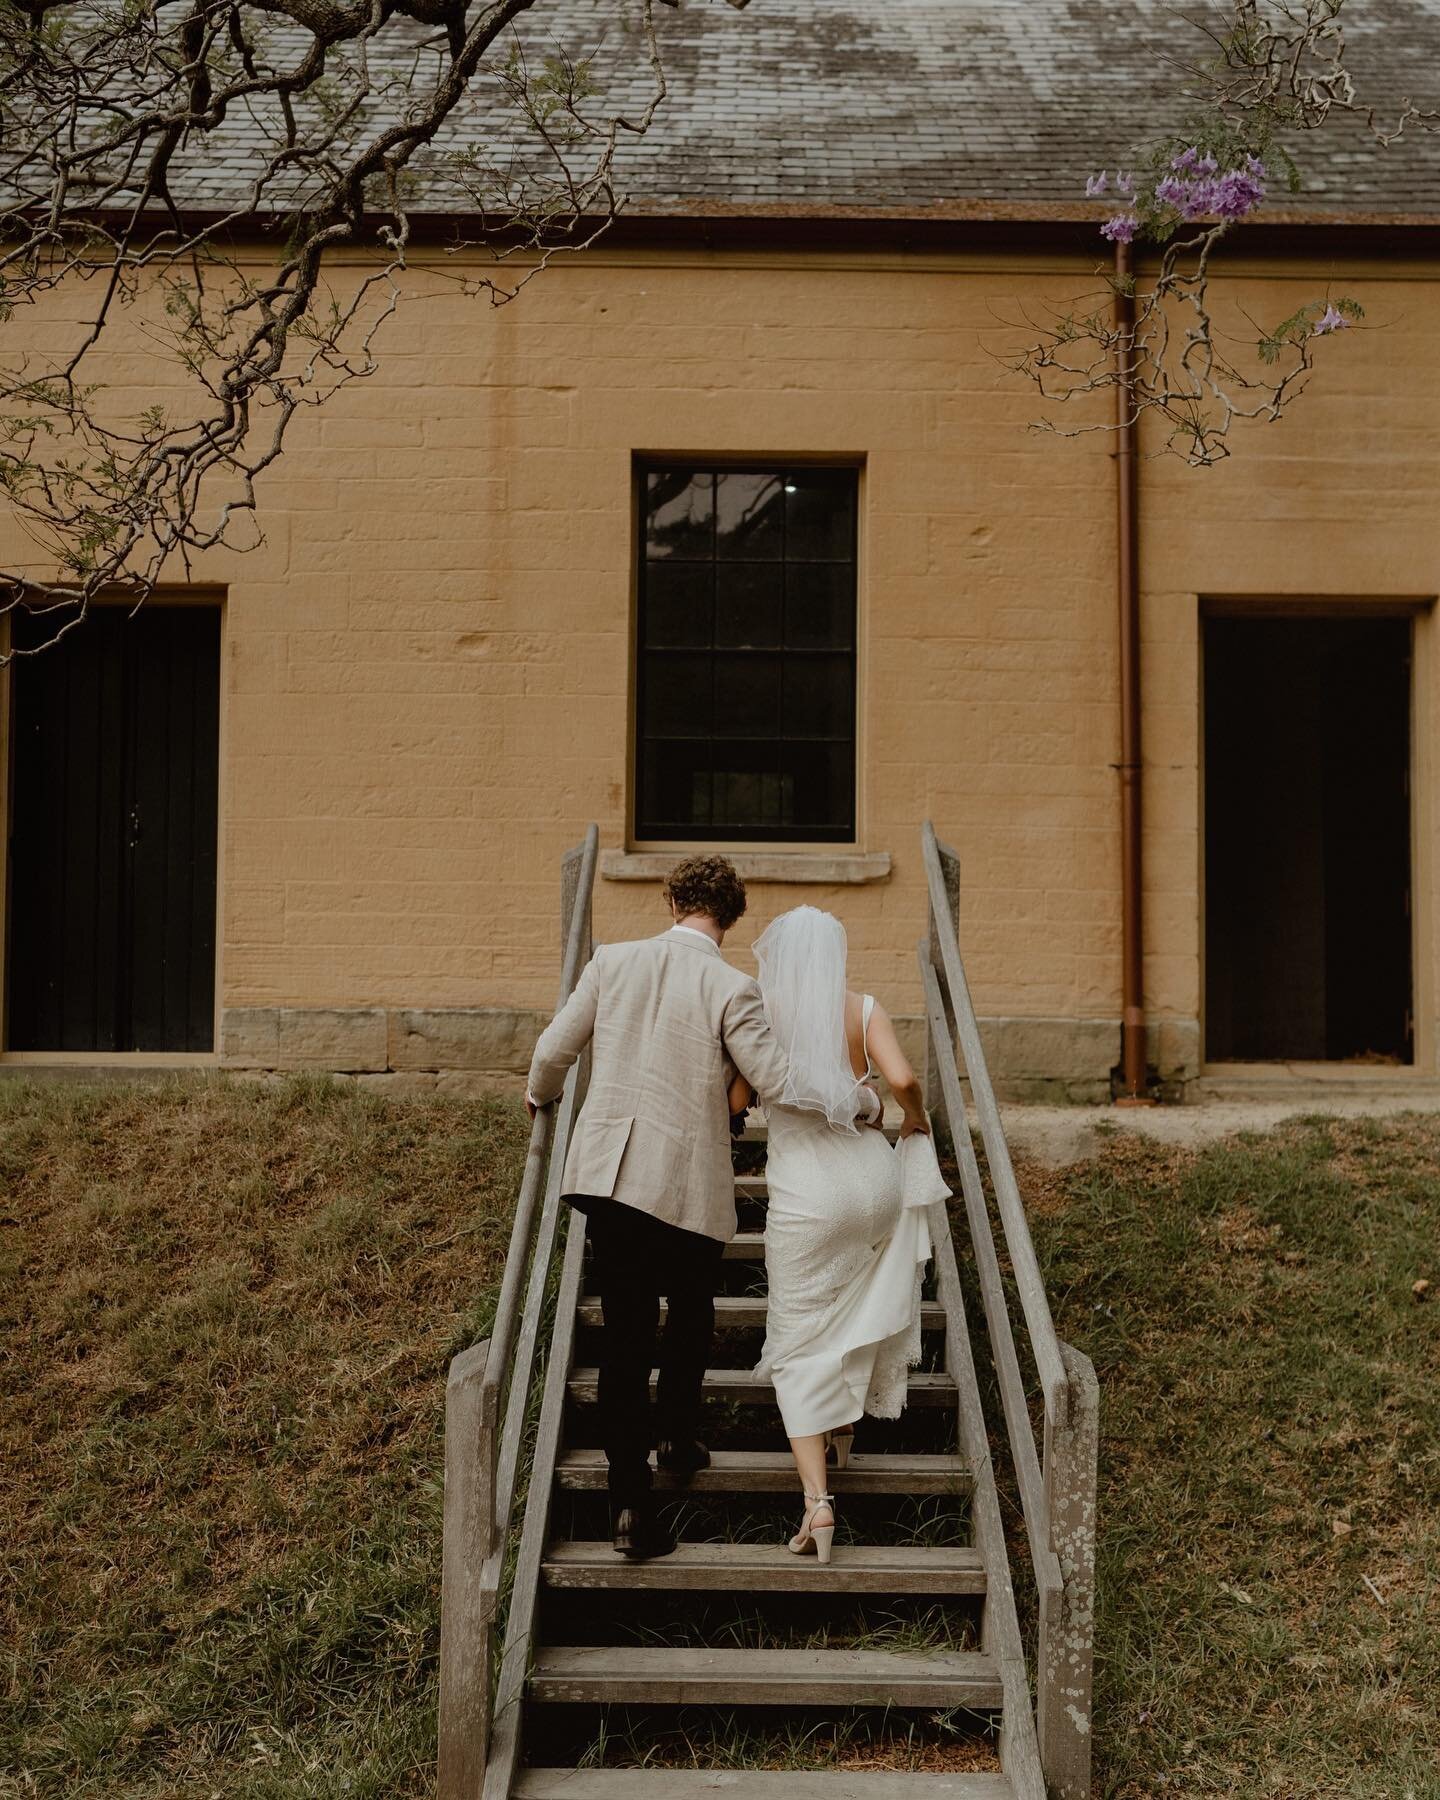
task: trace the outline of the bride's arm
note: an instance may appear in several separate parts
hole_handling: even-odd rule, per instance
[[[732,1117],[748,1111],[754,1100],[754,1089],[744,1076],[737,1073],[730,1083],[728,1090],[728,1107]]]
[[[892,1021],[877,1000],[872,1009],[867,1040],[870,1057],[876,1069],[885,1079],[904,1114],[900,1135],[906,1137],[918,1131],[929,1135],[929,1125],[924,1106],[923,1089],[901,1048]]]

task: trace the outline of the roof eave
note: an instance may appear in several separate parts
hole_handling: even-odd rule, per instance
[[[803,201],[787,205],[690,199],[625,207],[610,223],[605,236],[618,246],[771,247],[904,249],[1027,246],[1111,254],[1097,231],[1106,214],[1091,203],[989,199],[962,199],[893,208]],[[1363,253],[1422,255],[1440,251],[1440,212],[1277,206],[1239,224],[1230,244],[1251,253],[1297,253],[1342,242]],[[290,217],[282,213],[240,215],[230,208],[190,207],[180,215],[188,229],[222,227],[234,240],[289,229]],[[410,214],[410,240],[415,247],[441,245],[457,248],[474,239],[475,214],[437,209]],[[583,243],[601,220],[580,220],[572,237]],[[161,228],[174,227],[174,217],[153,220]],[[378,232],[386,217],[378,213],[373,221]],[[492,230],[491,241],[504,241]]]

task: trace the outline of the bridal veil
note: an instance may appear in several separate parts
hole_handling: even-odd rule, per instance
[[[834,915],[805,904],[776,918],[755,942],[760,989],[768,1021],[786,1052],[790,1070],[779,1104],[825,1115],[832,1127],[854,1133],[861,1078],[856,1078],[849,1060],[845,1026],[847,943],[844,927]]]

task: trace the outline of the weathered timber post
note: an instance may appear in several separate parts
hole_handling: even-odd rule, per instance
[[[491,1562],[495,1530],[496,1390],[484,1381],[490,1346],[488,1339],[457,1355],[450,1364],[446,1389],[438,1765],[438,1800],[477,1800],[483,1784],[491,1707],[491,1631],[497,1594]]]
[[[936,840],[936,847],[945,885],[951,930],[958,935],[960,883],[959,856]],[[954,1042],[954,1024],[953,1003],[943,976],[945,966],[941,947],[940,926],[932,906],[926,909],[929,926],[929,953],[931,964],[942,974],[941,987],[947,1029]],[[926,1033],[925,1048],[924,1092],[926,1109],[933,1115],[942,1108],[943,1098],[938,1058]]]
[[[593,880],[582,897],[579,893],[580,879],[590,841],[597,833],[592,824],[585,840],[565,853],[561,866],[561,944],[562,960],[566,955],[571,941],[577,897],[583,908],[583,917],[580,924],[579,955],[573,971],[573,979],[578,980],[593,951]],[[580,1060],[576,1098],[577,1107],[583,1103],[588,1087],[591,1059],[588,1045]],[[569,996],[562,992],[561,1003]]]
[[[1059,1347],[1069,1380],[1070,1412],[1063,1422],[1046,1417],[1043,1449],[1044,1487],[1051,1545],[1060,1565],[1064,1586],[1057,1618],[1052,1625],[1042,1612],[1037,1660],[1037,1720],[1040,1756],[1051,1800],[1089,1800],[1090,1788],[1098,1436],[1098,1385],[1092,1362],[1082,1353],[1062,1342]]]
[[[577,845],[568,850],[562,857],[561,868],[560,949],[563,962],[569,944],[584,852],[584,845]]]

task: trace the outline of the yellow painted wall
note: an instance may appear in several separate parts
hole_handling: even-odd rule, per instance
[[[203,561],[196,574],[226,583],[221,1005],[548,1007],[556,978],[557,857],[593,817],[608,848],[627,842],[635,452],[859,457],[862,474],[859,848],[894,856],[890,882],[840,889],[759,885],[735,941],[740,957],[768,916],[802,900],[835,907],[849,926],[856,979],[901,1014],[919,1010],[913,948],[924,918],[917,831],[927,814],[962,853],[962,942],[981,1015],[1111,1021],[1119,1015],[1118,734],[1112,446],[1104,433],[1066,441],[1033,432],[1037,398],[993,358],[1022,339],[1013,322],[1094,287],[1092,259],[595,252],[549,269],[498,312],[424,273],[381,340],[382,372],[297,424],[283,462],[261,482],[265,548]],[[1208,472],[1148,459],[1141,475],[1146,763],[1147,1001],[1158,1017],[1193,1023],[1201,996],[1198,596],[1429,595],[1440,589],[1440,347],[1433,266],[1347,268],[1335,287],[1363,298],[1372,326],[1324,346],[1313,388],[1284,423],[1237,430],[1234,460]],[[1436,1056],[1437,660],[1426,621],[1417,630],[1417,937],[1422,1061]],[[1239,265],[1226,290],[1267,321],[1326,288],[1330,268]],[[663,923],[653,886],[600,883],[597,936],[638,935]],[[148,361],[131,356],[123,375],[142,393]],[[1109,417],[1104,398],[1072,422]]]

